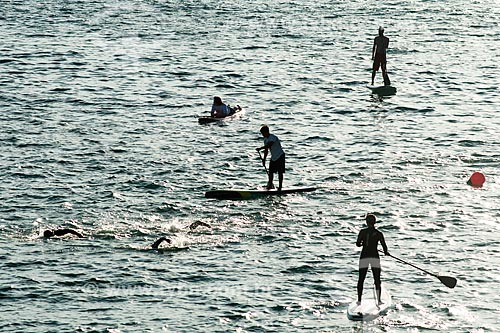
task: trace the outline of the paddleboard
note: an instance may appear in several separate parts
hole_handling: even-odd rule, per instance
[[[268,190],[267,189],[261,190],[240,190],[236,189],[222,190],[215,190],[206,192],[205,195],[206,198],[213,198],[221,200],[244,200],[253,199],[266,196],[283,195],[294,193],[312,192],[317,189],[314,187],[298,187],[294,188],[289,188],[278,191],[276,189]]]
[[[382,304],[379,305],[375,298],[369,298],[364,295],[362,299],[361,304],[358,305],[356,301],[352,302],[347,309],[347,315],[348,319],[356,321],[369,321],[375,319],[386,312],[392,305],[392,299],[390,294],[388,290],[382,285],[382,292],[381,294]]]
[[[199,124],[207,124],[221,121],[230,120],[237,118],[244,114],[244,110],[240,108],[233,113],[225,117],[221,117],[203,116],[198,117],[198,120]]]
[[[384,96],[397,94],[396,93],[397,91],[396,87],[388,85],[377,86],[371,85],[366,86],[372,91],[372,93]]]

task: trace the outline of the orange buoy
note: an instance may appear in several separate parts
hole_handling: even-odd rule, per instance
[[[480,172],[474,172],[469,179],[467,183],[472,186],[475,187],[482,187],[485,181],[485,175]]]

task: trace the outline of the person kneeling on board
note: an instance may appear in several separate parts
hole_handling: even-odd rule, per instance
[[[269,127],[267,125],[263,125],[260,130],[260,131],[264,138],[264,146],[255,149],[258,151],[264,150],[264,156],[262,160],[263,165],[265,166],[266,159],[269,151],[271,152],[271,159],[269,164],[268,179],[267,189],[271,189],[274,188],[273,181],[274,173],[278,173],[279,182],[278,191],[281,191],[282,187],[285,170],[285,154],[282,148],[281,143],[278,137],[270,133]]]
[[[68,234],[73,235],[79,238],[83,238],[84,236],[78,232],[72,229],[64,228],[63,229],[49,230],[45,230],[43,234],[43,237],[46,238],[50,238],[55,236],[59,237],[63,236],[68,235]]]
[[[361,304],[364,281],[368,271],[368,267],[371,266],[371,268],[374,280],[377,297],[377,301],[381,304],[381,270],[380,259],[377,247],[379,242],[382,246],[385,255],[389,255],[388,249],[382,232],[381,232],[375,228],[376,218],[374,214],[367,214],[365,219],[367,226],[359,232],[356,243],[357,246],[362,248],[359,261],[359,275],[357,287],[358,304]]]
[[[185,228],[189,228],[189,230],[194,230],[198,227],[201,226],[209,228],[211,228],[212,227],[208,224],[204,222],[198,221],[196,221]],[[170,244],[173,242],[171,240],[165,237],[160,237],[159,239],[154,242],[151,246],[152,249],[158,249],[159,245],[164,241]]]
[[[221,98],[217,96],[214,96],[213,101],[213,103],[211,111],[211,115],[212,117],[221,118],[234,114],[237,110],[241,110],[241,108],[238,104],[236,108],[231,108],[230,106],[223,103]]]

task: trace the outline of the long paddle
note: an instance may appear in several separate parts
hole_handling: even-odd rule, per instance
[[[428,271],[421,268],[415,265],[404,260],[394,256],[390,254],[387,254],[391,257],[401,262],[411,266],[428,274],[438,278],[443,284],[450,288],[454,288],[455,287],[457,283],[457,279],[453,277],[445,276],[441,276]],[[383,252],[381,251],[379,250],[379,252]]]
[[[262,163],[264,167],[267,174],[269,175],[269,173],[265,164],[262,156],[260,150],[258,150],[259,155]]]
[[[263,158],[260,152],[260,150],[258,150],[259,155],[263,165],[268,176],[269,176],[269,172],[266,166]],[[270,186],[268,185],[272,185],[271,189],[272,188],[274,188],[274,185],[273,184],[269,184],[269,183],[268,181],[267,187],[269,190]]]

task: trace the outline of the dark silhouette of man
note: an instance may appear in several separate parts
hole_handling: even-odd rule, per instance
[[[375,37],[372,52],[372,56],[373,64],[371,84],[374,85],[374,81],[376,73],[381,66],[384,81],[384,85],[388,86],[391,84],[389,78],[387,74],[386,63],[387,63],[386,56],[386,51],[389,45],[389,38],[384,35],[384,28],[380,26],[378,30],[379,36]]]
[[[358,304],[361,304],[364,283],[368,270],[370,265],[374,279],[375,287],[379,304],[381,303],[381,272],[380,259],[378,251],[378,242],[382,245],[385,255],[389,255],[383,234],[375,228],[376,218],[374,214],[367,214],[366,219],[367,228],[362,229],[359,233],[357,238],[356,245],[362,248],[359,261],[359,275],[357,287],[358,299]]]

